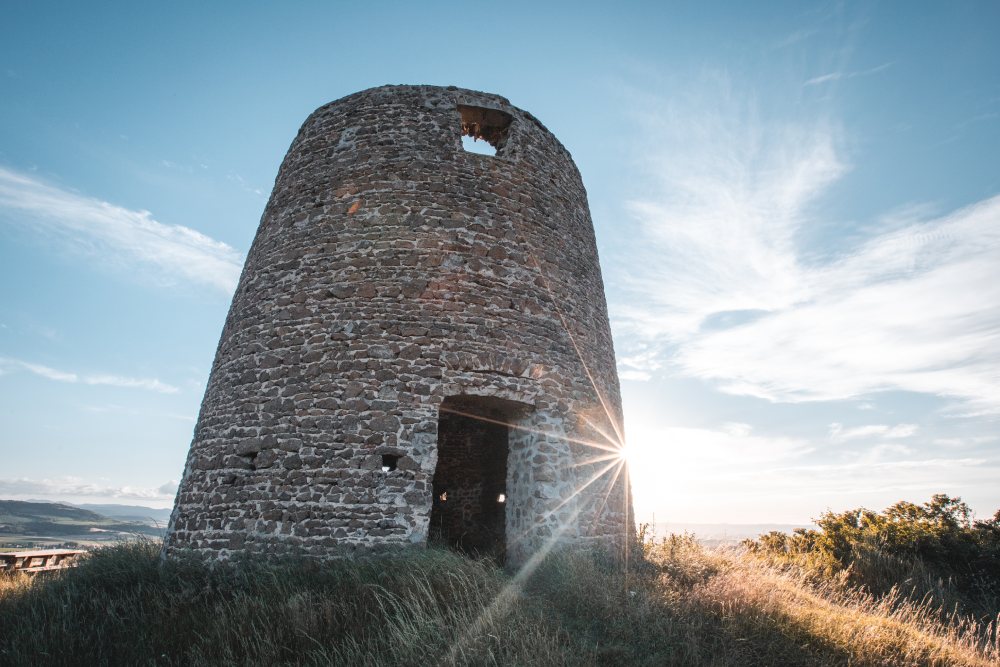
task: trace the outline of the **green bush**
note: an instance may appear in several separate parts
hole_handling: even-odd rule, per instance
[[[990,520],[972,522],[970,508],[961,499],[938,494],[922,505],[901,501],[880,513],[863,508],[838,513],[826,512],[816,522],[817,530],[797,529],[792,535],[774,531],[744,543],[752,553],[782,563],[801,566],[825,579],[836,577],[851,585],[863,587],[877,594],[886,594],[897,588],[913,597],[931,596],[939,605],[994,619],[1000,610],[1000,511]]]

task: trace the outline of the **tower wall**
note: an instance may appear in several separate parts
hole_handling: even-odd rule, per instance
[[[507,559],[518,563],[550,542],[619,541],[631,530],[630,495],[614,451],[621,422],[619,388],[593,229],[581,177],[568,152],[538,120],[501,97],[463,89],[422,86],[387,86],[359,92],[319,108],[306,120],[286,155],[248,257],[220,340],[166,538],[166,554],[188,548],[220,559],[241,551],[327,556],[351,549],[423,543],[427,539],[436,461],[439,408],[446,397],[481,395],[513,405],[506,503]],[[501,144],[495,157],[466,152],[460,143],[463,129]],[[384,456],[395,457],[396,470],[383,471]]]

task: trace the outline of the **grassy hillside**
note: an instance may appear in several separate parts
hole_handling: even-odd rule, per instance
[[[115,533],[157,535],[157,530],[141,522],[124,522],[84,509],[68,505],[56,503],[0,500],[0,540],[7,536],[52,537],[57,538],[92,535],[104,533]]]
[[[100,549],[79,568],[51,577],[0,579],[0,664],[281,664],[392,665],[991,665],[1000,659],[995,626],[970,618],[944,614],[931,604],[910,601],[898,592],[882,596],[856,589],[837,578],[817,582],[795,567],[774,565],[747,550],[708,551],[687,535],[645,542],[644,555],[626,569],[617,561],[590,554],[555,554],[527,578],[512,577],[489,563],[438,550],[416,550],[392,556],[323,563],[295,561],[237,563],[210,568],[196,562],[158,563],[158,545],[148,541]]]

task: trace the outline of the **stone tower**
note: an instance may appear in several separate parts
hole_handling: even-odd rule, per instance
[[[438,541],[519,564],[540,550],[566,543],[620,544],[632,534],[631,497],[619,446],[622,420],[618,381],[594,234],[582,179],[567,150],[536,118],[499,96],[451,87],[383,86],[348,96],[317,109],[304,123],[283,161],[231,305],[215,358],[166,537],[165,555],[188,549],[221,559],[242,551],[330,556],[361,547],[376,548]],[[463,134],[495,147],[494,156],[464,150]]]

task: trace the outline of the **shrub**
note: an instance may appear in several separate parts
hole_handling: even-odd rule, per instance
[[[876,594],[886,594],[895,589],[903,589],[912,600],[929,595],[941,606],[992,619],[1000,612],[1000,511],[991,520],[972,522],[970,509],[961,499],[938,494],[922,505],[901,501],[879,513],[863,508],[838,513],[826,512],[816,522],[817,530],[797,530],[791,535],[774,532],[743,542],[750,552],[780,564],[799,566],[823,579],[837,578],[847,584],[862,587]]]

